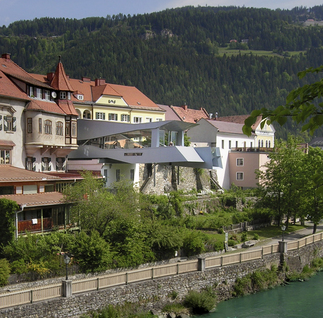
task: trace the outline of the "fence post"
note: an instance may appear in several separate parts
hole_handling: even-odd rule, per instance
[[[97,289],[98,291],[100,286],[99,285],[100,280],[101,279],[97,278]]]
[[[264,248],[262,246],[261,255],[261,259],[265,258],[264,257]]]
[[[124,283],[128,284],[128,272],[126,272],[126,282]]]
[[[33,290],[31,290],[31,294],[30,295],[31,301],[29,302],[33,303]]]
[[[179,273],[179,263],[177,263],[177,276]]]
[[[201,272],[205,271],[205,258],[198,258],[198,271],[203,271]]]
[[[64,297],[68,297],[72,296],[72,280],[63,280],[62,283],[62,296]]]
[[[152,279],[154,279],[154,268],[152,266],[152,271],[151,276],[152,274]]]

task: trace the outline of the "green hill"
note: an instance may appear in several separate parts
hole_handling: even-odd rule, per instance
[[[311,75],[300,81],[297,77],[298,72],[311,66],[316,67],[323,64],[323,28],[317,25],[305,26],[303,22],[310,18],[317,21],[323,20],[323,6],[317,6],[310,9],[301,7],[290,10],[277,10],[231,7],[187,7],[140,15],[131,16],[119,15],[105,18],[67,19],[42,18],[31,21],[18,21],[0,29],[0,53],[12,53],[12,60],[30,72],[46,73],[54,70],[60,54],[67,74],[75,78],[87,77],[96,78],[105,78],[107,82],[135,86],[157,103],[179,105],[186,103],[193,108],[205,107],[211,113],[219,112],[220,116],[250,113],[254,108],[273,107],[283,104],[289,91],[301,85],[319,79],[318,75]],[[289,123],[285,128],[277,127],[277,136],[285,138],[288,130],[297,133],[297,128]]]

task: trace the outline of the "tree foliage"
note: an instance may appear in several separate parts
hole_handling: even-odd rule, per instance
[[[14,201],[13,201],[6,199],[0,199],[0,230],[1,234],[0,241],[0,253],[2,248],[2,247],[6,245],[13,240],[14,236],[15,228],[15,212],[19,210],[19,208],[18,204]]]

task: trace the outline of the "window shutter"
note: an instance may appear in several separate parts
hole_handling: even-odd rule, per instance
[[[8,129],[7,116],[4,116],[4,131],[7,131]]]
[[[0,115],[0,132],[2,129],[2,115]]]
[[[13,129],[12,127],[13,131],[16,131],[16,117],[13,117],[12,121],[13,120],[12,124],[13,126]]]

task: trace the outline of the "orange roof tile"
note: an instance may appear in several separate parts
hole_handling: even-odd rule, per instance
[[[0,95],[4,96],[13,97],[20,99],[23,99],[26,100],[30,98],[15,85],[13,83],[4,73],[0,71]]]
[[[32,100],[27,104],[26,109],[27,110],[33,110],[40,111],[40,110],[51,113],[62,114],[67,114],[54,102],[38,100]]]
[[[50,176],[46,174],[27,170],[11,166],[12,165],[0,165],[0,183],[5,182],[20,182],[41,181],[46,181],[50,180],[55,181],[59,181],[60,179],[59,177],[55,176]]]
[[[180,107],[178,106],[171,106],[171,107],[174,111],[180,118],[182,121],[191,123],[195,123],[202,118],[207,119],[209,118],[209,114],[207,112],[204,108],[200,108],[199,110],[193,109],[188,108],[187,105],[185,105]]]
[[[121,95],[116,91],[108,84],[104,84],[106,85],[94,86],[92,86],[92,91],[93,101],[95,102],[103,95],[108,95],[121,97],[123,95]]]
[[[50,84],[54,89],[62,91],[68,91],[73,92],[74,90],[70,84],[67,77],[62,63],[59,61],[56,68],[53,79],[52,79]]]
[[[0,195],[0,199],[4,199],[3,198],[17,202],[18,205],[26,205],[26,207],[46,206],[50,205],[65,204],[64,200],[64,196],[62,193],[56,192],[46,192],[46,193],[24,194],[2,195]]]
[[[1,71],[6,74],[6,75],[11,76],[28,83],[32,84],[36,86],[49,88],[49,86],[43,82],[39,81],[33,77],[10,59],[2,58],[0,58],[0,71]]]
[[[69,115],[73,115],[78,116],[78,114],[74,106],[72,101],[68,100],[58,100],[57,103],[59,107],[65,114]]]

